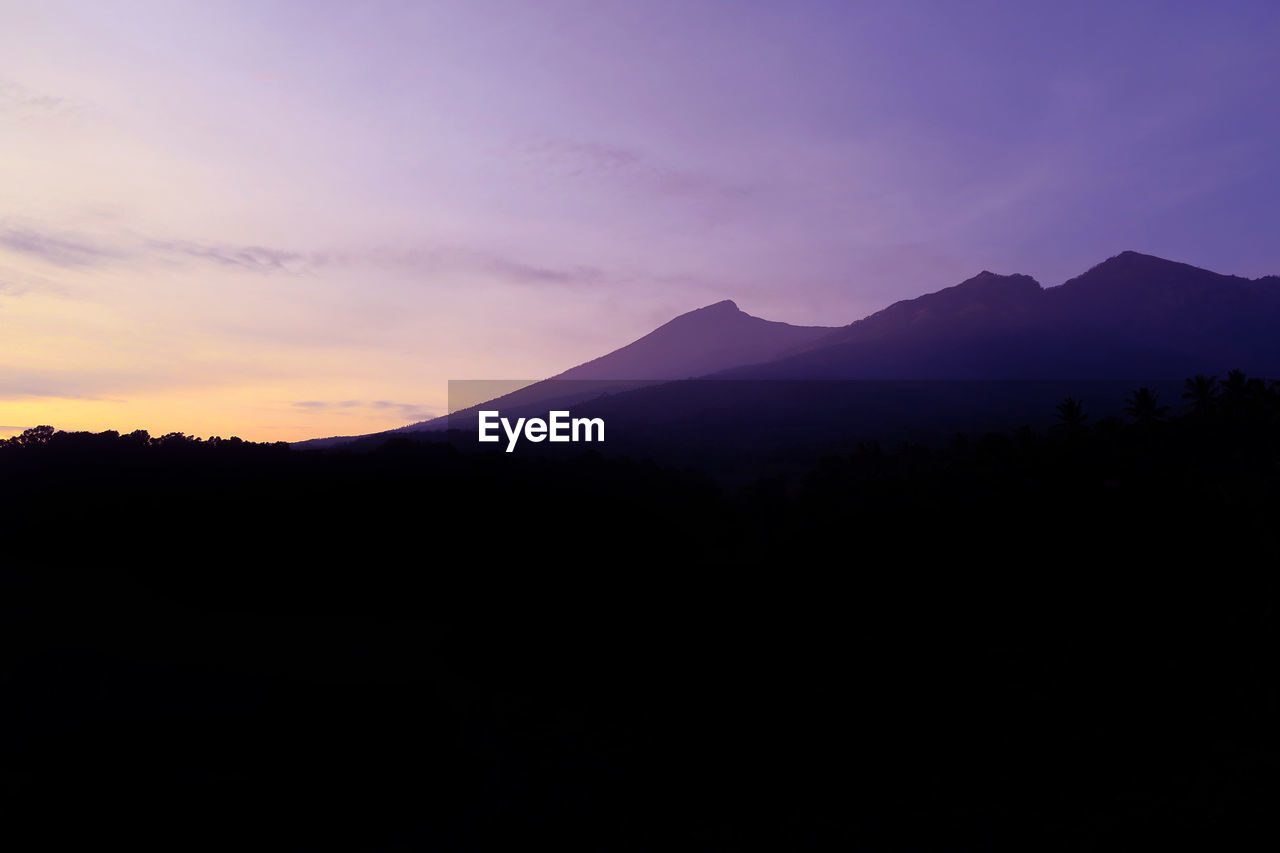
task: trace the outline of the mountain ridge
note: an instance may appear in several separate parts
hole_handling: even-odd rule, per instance
[[[749,315],[727,299],[681,314],[625,346],[484,405],[525,405],[556,398],[566,405],[642,385],[700,377],[719,379],[895,380],[1169,379],[1239,367],[1249,372],[1280,377],[1280,348],[1274,341],[1274,330],[1280,327],[1280,275],[1248,280],[1126,249],[1057,286],[1046,288],[1026,273],[999,274],[986,269],[957,284],[897,302],[842,327],[794,326]],[[447,416],[374,435],[447,428]],[[350,440],[343,437],[300,442],[298,446],[323,446]]]
[[[769,363],[730,369],[721,378],[786,379],[1100,379],[1129,377],[1170,378],[1218,369],[1225,363],[1280,376],[1280,349],[1272,341],[1272,330],[1280,326],[1280,289],[1270,285],[1271,277],[1251,280],[1127,250],[1054,287],[1044,288],[1026,275],[999,276],[987,271],[951,287],[898,303],[842,328],[805,349]]]

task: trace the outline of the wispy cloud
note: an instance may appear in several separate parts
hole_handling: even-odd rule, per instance
[[[166,255],[211,263],[255,273],[312,274],[327,268],[373,267],[407,270],[429,276],[443,276],[479,272],[518,284],[592,285],[603,283],[610,278],[602,269],[581,265],[550,266],[531,263],[487,250],[452,247],[417,247],[399,248],[385,247],[332,249],[319,251],[302,251],[260,246],[240,246],[182,241],[149,240],[148,246]]]
[[[603,270],[592,266],[572,264],[557,266],[535,263],[490,250],[459,247],[363,247],[310,250],[208,241],[153,238],[119,234],[110,238],[92,237],[35,224],[0,222],[0,250],[21,254],[63,268],[78,268],[127,263],[205,264],[253,274],[312,275],[328,268],[364,267],[402,269],[434,277],[473,273],[488,275],[514,284],[584,286],[604,284],[613,279]],[[18,287],[16,283],[0,277],[0,290]]]
[[[540,139],[524,145],[520,151],[530,165],[555,177],[622,184],[657,195],[696,196],[711,200],[740,200],[757,193],[757,187],[723,178],[708,171],[678,167],[660,160],[637,148],[596,141],[560,139]]]
[[[181,256],[224,266],[262,273],[283,272],[299,272],[323,264],[328,260],[327,256],[254,245],[240,246],[221,244],[166,240],[147,240],[147,246],[162,253]]]
[[[127,253],[118,248],[104,245],[92,239],[69,233],[46,229],[0,224],[0,249],[36,258],[56,266],[67,268],[93,266],[123,258]]]
[[[125,402],[118,398],[101,396],[93,391],[95,382],[93,377],[59,376],[49,373],[13,371],[3,367],[5,375],[0,381],[0,400],[11,400],[35,398],[93,401],[98,402]]]
[[[367,402],[358,400],[324,401],[309,400],[291,403],[294,407],[316,412],[347,414],[360,417],[384,419],[390,415],[411,422],[430,419],[443,414],[441,410],[428,406],[379,400]]]
[[[334,408],[348,408],[353,406],[360,405],[358,401],[327,402],[325,401],[300,401],[292,403],[296,407],[310,409],[322,410]]]
[[[609,277],[603,270],[590,266],[576,265],[564,267],[550,267],[526,263],[493,253],[480,251],[452,253],[463,265],[473,265],[480,270],[492,273],[513,283],[536,284],[591,285],[606,283]]]
[[[544,139],[527,144],[524,148],[524,154],[531,160],[559,170],[573,177],[603,177],[644,168],[648,165],[645,156],[637,149],[599,142],[556,139]]]
[[[0,111],[12,116],[23,118],[70,115],[85,110],[85,105],[78,101],[37,91],[12,80],[0,79]]]
[[[78,367],[32,367],[7,365],[0,361],[0,400],[18,400],[39,398],[119,403],[128,401],[125,397],[142,396],[176,388],[206,388],[229,385],[273,374],[270,367],[259,363],[215,364],[201,358],[178,352],[171,352],[168,359],[159,364],[101,364]]]
[[[369,405],[376,410],[383,411],[391,411],[403,418],[410,420],[421,420],[431,418],[443,414],[441,410],[416,404],[407,404],[384,401],[374,401]]]
[[[0,295],[8,297],[20,297],[30,293],[37,292],[62,296],[67,296],[70,292],[68,288],[58,283],[50,281],[44,278],[23,273],[10,269],[0,268]]]
[[[0,269],[0,294],[5,294],[11,296],[19,296],[29,291],[30,288],[12,279],[7,271]]]

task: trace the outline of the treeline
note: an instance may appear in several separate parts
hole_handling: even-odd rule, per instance
[[[97,433],[82,431],[62,431],[48,425],[41,425],[24,430],[18,435],[0,441],[0,448],[23,448],[42,447],[52,443],[54,447],[64,452],[86,452],[141,448],[164,448],[168,449],[201,447],[216,448],[236,448],[244,446],[265,446],[288,450],[288,442],[264,444],[249,442],[234,436],[225,439],[217,435],[204,439],[179,432],[173,432],[153,438],[148,431],[139,429],[123,435],[113,429]]]

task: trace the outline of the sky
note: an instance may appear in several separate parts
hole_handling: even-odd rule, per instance
[[[753,315],[805,325],[844,325],[894,302],[955,284],[983,270],[1025,273],[1052,287],[1127,248],[1250,278],[1280,272],[1280,4],[1272,2],[747,2],[743,0],[421,0],[417,2],[0,0],[0,438],[41,423],[69,430],[140,429],[274,441],[373,432],[444,413],[448,379],[543,378],[626,344],[680,313],[728,298]]]

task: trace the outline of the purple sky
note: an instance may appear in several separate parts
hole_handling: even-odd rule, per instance
[[[754,315],[806,324],[844,324],[897,300],[951,285],[985,268],[1056,284],[1127,248],[1249,277],[1280,272],[1280,3],[1169,3],[539,2],[0,2],[0,435],[42,422],[68,429],[145,428],[274,440],[371,431],[425,418],[444,408],[447,379],[546,376],[624,344],[678,313],[729,297]]]

